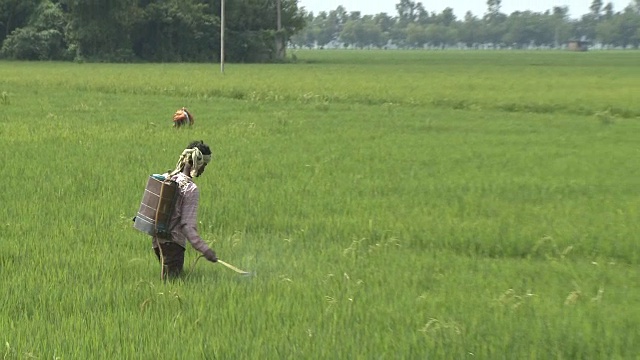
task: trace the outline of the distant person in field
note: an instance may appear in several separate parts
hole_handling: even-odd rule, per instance
[[[170,237],[166,238],[153,237],[152,243],[155,254],[163,267],[162,272],[162,277],[176,277],[182,274],[187,240],[191,243],[192,247],[203,254],[206,259],[214,263],[218,261],[216,254],[201,238],[197,230],[197,213],[199,202],[199,190],[192,178],[201,176],[211,159],[212,153],[209,147],[202,141],[194,141],[188,145],[181,155],[174,171],[163,175],[178,183],[179,191],[169,225]]]
[[[192,114],[184,107],[180,108],[182,109],[179,109],[174,113],[173,118],[173,127],[178,128],[179,128],[186,125],[191,126],[193,125],[195,120]]]

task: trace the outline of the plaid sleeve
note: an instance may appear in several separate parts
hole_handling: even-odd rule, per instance
[[[209,247],[198,234],[197,227],[197,213],[199,202],[199,189],[197,188],[184,194],[181,212],[181,220],[182,232],[195,249],[202,253],[209,249]]]

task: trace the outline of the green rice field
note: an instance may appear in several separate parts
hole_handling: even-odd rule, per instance
[[[107,64],[0,61],[0,142],[2,177],[0,222],[0,359],[640,359],[640,51],[567,52],[553,51],[322,51],[289,51],[295,61],[283,64],[226,64],[223,75],[219,64]],[[199,231],[221,259],[253,274],[245,277],[203,259],[188,245],[183,279],[164,282],[148,236],[131,227],[149,174],[173,169],[184,146],[200,138],[211,146],[214,159],[197,183],[200,188]],[[172,114],[185,105],[196,117],[193,128],[172,129]]]

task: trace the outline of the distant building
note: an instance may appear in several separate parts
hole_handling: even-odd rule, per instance
[[[586,51],[588,50],[589,42],[584,40],[569,40],[567,44],[567,49],[571,51]]]

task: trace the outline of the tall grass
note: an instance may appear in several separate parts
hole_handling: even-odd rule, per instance
[[[222,97],[257,102],[294,101],[319,105],[338,103],[373,105],[394,104],[477,110],[494,110],[512,112],[561,113],[589,115],[608,110],[618,117],[636,117],[640,115],[636,94],[637,64],[640,59],[640,52],[572,53],[568,52],[433,52],[380,51],[296,51],[299,64],[253,65],[230,64],[223,76],[215,65],[180,64],[132,65],[79,65],[40,63],[28,64],[29,77],[12,71],[11,62],[0,68],[1,80],[43,90],[62,86],[70,90],[133,95],[167,95],[184,99],[213,99]]]
[[[531,358],[635,358],[639,354],[637,324],[638,234],[638,95],[630,90],[639,78],[633,53],[297,52],[298,64],[228,66],[224,76],[212,65],[122,65],[0,62],[0,147],[4,155],[0,215],[0,336],[3,358],[357,358]],[[200,231],[224,260],[255,273],[253,277],[240,277],[225,268],[198,260],[194,249],[188,248],[185,280],[163,283],[147,237],[130,227],[148,174],[173,168],[182,147],[195,138],[212,144],[215,159],[201,179]],[[170,115],[184,105],[196,115],[194,129],[172,130]]]

